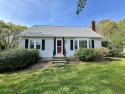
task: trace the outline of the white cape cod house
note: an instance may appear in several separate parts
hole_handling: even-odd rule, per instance
[[[67,26],[49,26],[35,25],[30,28],[27,30],[23,32],[19,35],[19,48],[34,49],[38,49],[41,58],[42,57],[44,59],[51,59],[56,55],[63,55],[67,57],[68,58],[74,55],[75,51],[81,48],[93,48],[103,45],[101,44],[102,36],[93,30],[95,30],[95,22],[91,20],[90,27],[85,27]]]

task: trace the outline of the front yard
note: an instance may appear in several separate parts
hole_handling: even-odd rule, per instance
[[[125,59],[123,58],[121,59],[116,61],[101,63],[94,62],[90,63],[86,62],[87,63],[72,64],[66,65],[62,67],[55,65],[54,67],[54,65],[46,69],[39,68],[37,69],[29,69],[21,71],[8,73],[1,73],[0,76],[0,94],[125,94]]]

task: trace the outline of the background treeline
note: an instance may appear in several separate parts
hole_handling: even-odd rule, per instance
[[[96,31],[102,35],[103,37],[104,35],[103,46],[110,48],[108,49],[111,49],[111,53],[114,55],[115,55],[121,52],[122,52],[125,47],[125,18],[122,18],[122,19],[116,22],[110,19],[103,19],[98,22],[97,21],[96,27]]]
[[[104,36],[103,46],[107,47],[113,50],[111,51],[115,54],[119,52],[123,51],[123,49],[125,46],[125,18],[123,18],[117,22],[114,21],[110,19],[103,19],[97,22],[96,27],[96,31],[99,33],[103,36]],[[18,45],[18,41],[19,39],[18,34],[19,34],[25,30],[28,29],[26,26],[16,25],[11,22],[7,22],[7,23],[2,20],[0,20],[0,50],[4,50],[8,48],[15,47]]]
[[[12,46],[12,48],[17,46],[18,45],[18,41],[19,37],[18,39],[18,34],[19,34],[28,28],[25,26],[18,25],[14,24],[11,22],[7,22],[7,23],[2,20],[0,20],[0,50],[4,50],[8,48],[11,48]]]

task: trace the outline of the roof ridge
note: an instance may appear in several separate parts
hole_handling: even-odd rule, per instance
[[[50,25],[32,25],[35,26],[45,26],[58,27],[87,27],[90,28],[87,26],[62,26]]]
[[[30,38],[30,36],[34,37],[32,36],[37,37],[37,36],[41,37],[39,36],[44,37],[86,37],[91,38],[89,37],[97,38],[101,38],[102,36],[96,32],[92,31],[93,30],[88,27],[76,26],[78,27],[74,26],[58,26],[44,25],[35,25],[33,26],[25,31],[25,32],[20,34],[20,36],[29,36]]]

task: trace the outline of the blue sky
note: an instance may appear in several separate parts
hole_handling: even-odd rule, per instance
[[[0,19],[5,21],[6,22],[10,21],[16,24],[18,24],[25,25],[29,27],[33,25],[47,25],[66,26],[88,26],[89,22],[93,19],[97,22],[98,21],[105,18],[109,18],[115,21],[117,21],[124,17],[125,17],[125,0],[88,0],[87,3],[87,4],[84,9],[80,14],[81,15],[76,15],[76,4],[77,0],[0,0]]]

